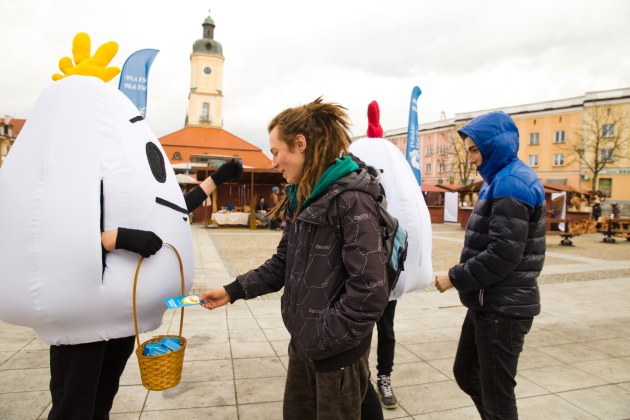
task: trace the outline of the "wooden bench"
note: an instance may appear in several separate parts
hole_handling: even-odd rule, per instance
[[[579,235],[581,233],[572,232],[570,223],[569,219],[555,219],[547,218],[547,225],[546,236],[559,236],[562,238],[560,244],[566,246],[573,246],[572,238]],[[553,225],[558,226],[558,229],[560,224],[564,224],[563,229],[559,230],[552,230]]]
[[[595,233],[596,231],[595,221],[588,219],[579,220],[563,219],[557,219],[547,218],[547,229],[546,234],[550,236],[562,236],[561,245],[569,246],[573,245],[571,238],[584,234],[591,233]],[[553,225],[558,225],[563,223],[564,225],[562,230],[552,230]]]
[[[615,237],[626,238],[627,241],[630,241],[630,218],[615,218],[617,219],[602,218],[603,220],[597,224],[597,232],[604,234],[603,242],[608,243],[615,243],[616,241]]]

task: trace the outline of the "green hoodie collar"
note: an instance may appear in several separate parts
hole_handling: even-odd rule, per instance
[[[350,156],[343,156],[345,157],[335,159],[335,162],[328,167],[317,182],[311,194],[304,202],[302,206],[304,208],[314,199],[326,190],[331,185],[339,179],[356,170],[360,167],[354,162]],[[297,184],[291,184],[289,188],[290,197],[294,208],[297,209]]]

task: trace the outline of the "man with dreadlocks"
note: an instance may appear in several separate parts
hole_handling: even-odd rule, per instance
[[[388,302],[385,259],[382,251],[376,199],[380,193],[378,181],[357,165],[348,154],[349,138],[349,121],[345,108],[319,99],[305,105],[287,109],[276,116],[269,125],[270,149],[273,156],[273,167],[281,172],[289,185],[288,192],[274,211],[286,208],[284,231],[276,253],[260,267],[238,277],[229,285],[207,291],[201,295],[207,309],[212,309],[243,298],[247,299],[284,289],[281,306],[283,320],[291,336],[283,412],[285,419],[360,419],[362,402],[367,392],[369,379],[368,356],[373,328]],[[337,205],[342,235],[334,234],[337,227],[327,223],[326,211],[330,205]]]

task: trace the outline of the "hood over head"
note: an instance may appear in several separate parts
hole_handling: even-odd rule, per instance
[[[518,130],[512,118],[504,112],[499,111],[485,114],[475,118],[458,131],[463,140],[465,136],[470,138],[478,148],[483,158],[483,162],[477,169],[486,182],[490,183],[496,174],[511,161],[517,158],[517,154],[519,147],[519,135]]]

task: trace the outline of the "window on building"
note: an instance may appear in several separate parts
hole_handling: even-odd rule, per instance
[[[611,197],[612,187],[612,179],[610,178],[600,178],[599,181],[599,191],[600,191],[607,197]]]
[[[441,155],[442,155],[446,154],[446,145],[444,144],[440,144],[438,148],[438,154]]]
[[[565,143],[565,131],[563,130],[559,130],[561,131],[556,131],[555,134],[554,143]]]
[[[425,174],[427,174],[431,173],[431,165],[430,163],[426,163],[425,166]]]
[[[173,156],[173,160],[181,160],[181,156],[180,152],[178,152],[176,151]]]
[[[538,155],[529,155],[529,165],[532,167],[538,167]]]
[[[613,149],[611,148],[604,148],[599,150],[599,160],[602,162],[613,162],[614,160],[614,156]]]
[[[443,173],[445,172],[445,165],[442,161],[441,163],[440,161],[438,169],[438,173],[442,174]]]
[[[563,166],[564,164],[564,154],[554,154],[553,159],[553,166]]]
[[[538,145],[539,143],[539,133],[537,132],[532,132],[534,133],[530,133],[529,140],[529,144],[532,145]]]
[[[7,156],[8,152],[8,148],[6,143],[2,143],[1,148],[1,156]]]
[[[615,133],[615,125],[614,123],[612,124],[603,124],[601,132],[602,137],[614,137]]]
[[[425,154],[426,156],[430,156],[432,153],[432,146],[426,146],[425,150]]]
[[[204,102],[202,105],[202,110],[200,118],[200,121],[204,121],[205,122],[209,121],[209,103]]]

